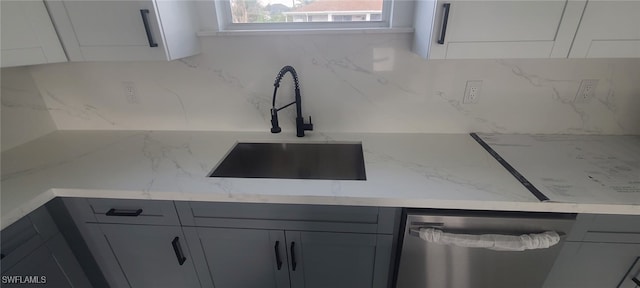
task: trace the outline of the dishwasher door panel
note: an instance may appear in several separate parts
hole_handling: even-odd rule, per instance
[[[495,234],[516,235],[554,231],[562,235],[568,234],[575,218],[574,214],[475,212],[469,212],[460,217],[460,212],[442,212],[437,210],[408,214],[406,223],[398,276],[397,288],[514,288],[538,288],[542,286],[562,246],[564,237],[561,237],[560,243],[545,249],[521,251],[497,251],[481,248],[469,248],[430,243],[419,238],[416,233],[410,233],[412,229],[427,228],[436,228],[450,233],[465,234]]]

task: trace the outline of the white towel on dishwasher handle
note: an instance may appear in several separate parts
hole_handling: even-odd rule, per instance
[[[517,236],[510,235],[488,234],[477,235],[448,233],[438,229],[432,228],[421,228],[419,231],[419,237],[427,242],[454,246],[474,248],[484,248],[499,251],[522,251],[534,249],[541,249],[548,248],[557,244],[560,240],[560,236],[557,232],[549,231],[537,234],[525,234]]]

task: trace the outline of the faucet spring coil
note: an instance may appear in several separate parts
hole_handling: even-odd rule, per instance
[[[297,74],[293,67],[289,65],[287,65],[282,68],[279,72],[275,80],[274,84],[275,88],[280,86],[280,82],[286,73],[289,72],[292,74],[294,82],[295,88],[295,89],[299,89],[299,83]]]

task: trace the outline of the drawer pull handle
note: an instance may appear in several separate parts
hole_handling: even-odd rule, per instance
[[[451,3],[444,3],[443,6],[444,15],[442,24],[440,36],[437,43],[440,44],[444,44],[445,42],[446,31],[447,27],[449,14],[450,8]]]
[[[640,286],[640,280],[638,278],[634,277],[631,279],[636,285]]]
[[[292,263],[292,271],[295,271],[297,266],[297,263],[295,253],[295,242],[291,242],[290,248]]]
[[[131,210],[120,210],[112,208],[104,215],[109,216],[121,216],[136,217],[140,215],[143,211],[143,209]]]
[[[275,251],[277,267],[278,270],[281,270],[282,264],[283,264],[281,258],[279,248],[280,241],[276,241],[274,249],[275,249]]]
[[[179,237],[175,237],[172,242],[172,245],[178,261],[179,265],[183,265],[186,260],[186,258],[183,253],[181,246],[179,242]]]
[[[149,44],[150,47],[158,47],[158,44],[154,41],[152,33],[150,28],[148,16],[149,14],[149,10],[147,9],[141,9],[140,11],[144,26],[146,34]]]

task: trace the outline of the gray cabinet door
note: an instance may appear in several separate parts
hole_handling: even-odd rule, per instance
[[[387,287],[392,241],[392,235],[315,232],[286,231],[287,247],[292,288],[370,288]]]
[[[93,227],[93,238],[98,244],[98,251],[94,251],[96,258],[104,271],[110,277],[116,277],[125,279],[109,279],[118,287],[152,288],[163,287],[200,287],[191,256],[180,227],[172,226],[161,226],[114,224],[86,224]],[[178,255],[186,257],[184,262],[179,261]]]
[[[205,228],[196,228],[198,239],[192,241],[190,236],[190,246],[196,246],[191,242],[199,241],[204,255],[209,276],[213,280],[214,288],[289,288],[289,274],[287,266],[287,253],[284,232],[280,230]],[[193,252],[198,253],[195,247]]]
[[[45,207],[40,207],[8,227],[1,232],[2,259],[0,263],[2,274],[1,287],[33,287],[37,286],[56,287],[88,287],[92,286],[62,234],[58,232],[58,227]]]
[[[614,243],[572,242],[566,242],[544,285],[545,288],[588,288],[617,287],[621,282],[638,257],[640,257],[640,244]]]
[[[2,287],[28,287],[35,286],[67,288],[74,288],[60,266],[58,262],[46,245],[43,245],[17,263],[17,264],[2,274]]]

